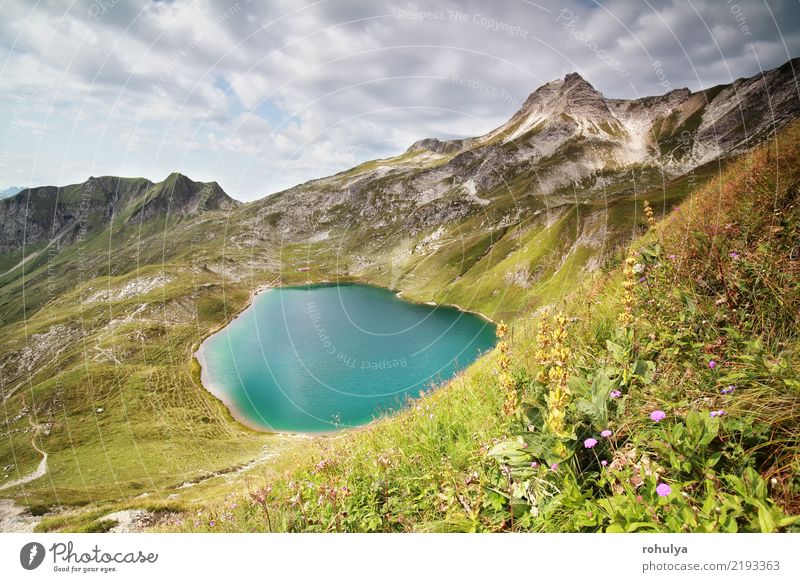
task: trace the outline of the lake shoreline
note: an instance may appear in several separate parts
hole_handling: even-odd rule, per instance
[[[226,321],[209,329],[199,340],[192,345],[190,362],[196,363],[199,371],[197,378],[201,387],[219,401],[226,409],[235,423],[260,434],[293,437],[301,436],[312,437],[321,437],[341,435],[350,431],[362,429],[385,417],[384,415],[374,418],[367,423],[323,431],[297,431],[271,430],[257,425],[245,417],[224,390],[216,386],[208,376],[208,367],[203,364],[205,360],[202,350],[206,341],[229,326],[254,305],[256,297],[269,290],[314,288],[319,287],[352,286],[362,285],[390,292],[398,299],[410,303],[434,308],[439,307],[456,310],[460,313],[468,313],[494,325],[498,324],[484,313],[463,308],[456,304],[439,304],[433,301],[422,301],[404,296],[405,291],[379,285],[371,282],[353,279],[341,280],[323,280],[283,285],[261,284],[251,290],[246,301],[235,315]],[[448,379],[439,386],[444,386],[452,379]],[[392,413],[400,412],[402,408]]]

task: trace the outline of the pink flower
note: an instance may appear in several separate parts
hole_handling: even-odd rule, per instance
[[[671,490],[670,486],[665,483],[659,483],[656,489],[656,493],[661,497],[666,497],[671,494],[672,490]]]
[[[718,363],[713,359],[708,362],[708,366],[710,369],[714,369]]]
[[[613,434],[611,430],[607,429],[605,430],[604,430],[600,433],[602,437],[607,438],[609,437]]]
[[[608,461],[604,459],[604,460],[601,461],[601,465],[604,467],[608,465]]]
[[[610,398],[615,399],[620,397],[621,395],[621,391],[617,390],[612,390],[610,393]]]
[[[665,418],[666,416],[665,412],[660,410],[655,410],[650,414],[649,418],[655,422],[659,422]]]
[[[539,464],[538,462],[534,461],[531,463],[531,467],[534,468],[538,468]]]
[[[584,441],[584,447],[588,449],[592,448],[596,445],[598,441],[593,438],[589,438]]]
[[[550,467],[551,470],[553,471],[557,471],[558,469],[558,463],[553,463]]]
[[[711,417],[720,417],[726,414],[724,410],[717,410],[715,411],[711,411],[710,414]]]

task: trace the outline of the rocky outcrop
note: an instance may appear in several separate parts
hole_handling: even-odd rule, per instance
[[[341,175],[312,181],[257,202],[258,214],[278,227],[283,236],[313,237],[317,230],[334,233],[336,224],[352,229],[402,231],[413,236],[439,224],[492,210],[491,201],[511,192],[515,197],[539,196],[550,206],[605,195],[610,191],[623,195],[632,192],[631,169],[638,171],[636,189],[651,188],[713,160],[737,154],[762,141],[800,114],[800,96],[793,72],[800,67],[800,60],[796,59],[778,68],[755,76],[694,93],[684,87],[662,95],[630,100],[606,98],[576,72],[548,83],[534,91],[507,123],[482,136],[457,140],[424,139],[414,143],[395,163],[391,158],[355,174],[347,171],[344,184]],[[315,221],[307,220],[306,208],[314,208]],[[407,157],[414,152],[427,154]]]
[[[195,182],[177,172],[158,184],[142,178],[91,177],[84,183],[60,187],[49,186],[26,189],[10,198],[0,200],[0,253],[13,252],[24,245],[35,245],[42,242],[55,242],[61,245],[69,244],[82,237],[90,236],[107,228],[117,218],[131,222],[138,222],[160,216],[171,218],[182,218],[211,210],[228,210],[238,207],[239,203],[228,196],[216,182]]]

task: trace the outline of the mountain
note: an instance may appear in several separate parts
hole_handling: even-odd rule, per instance
[[[241,211],[244,222],[261,227],[233,239],[258,246],[277,234],[283,243],[314,244],[324,240],[336,246],[340,272],[404,289],[422,299],[487,305],[499,284],[515,290],[498,308],[511,311],[546,302],[575,271],[595,270],[625,237],[630,237],[642,197],[649,199],[660,214],[679,202],[689,189],[715,173],[728,161],[761,142],[800,115],[800,100],[793,72],[800,64],[797,58],[772,71],[693,93],[686,88],[635,100],[606,98],[576,72],[548,83],[533,92],[508,122],[480,137],[443,141],[432,138],[418,141],[399,156],[369,162],[330,177],[313,180],[249,205]],[[325,253],[313,251],[309,258],[312,265],[325,266]]]
[[[193,354],[202,339],[240,314],[258,287],[329,280],[356,280],[395,289],[411,300],[447,303],[524,324],[587,281],[604,280],[605,272],[647,227],[642,201],[647,199],[660,219],[711,178],[719,180],[727,166],[749,168],[743,154],[800,116],[800,101],[792,72],[797,60],[761,75],[693,93],[685,89],[636,100],[607,99],[576,73],[537,88],[508,122],[482,136],[456,140],[422,139],[396,157],[370,161],[338,174],[307,182],[249,204],[236,203],[215,182],[201,183],[175,173],[159,184],[140,178],[100,177],[69,186],[28,189],[0,202],[0,378],[5,416],[0,422],[0,488],[36,471],[46,450],[49,476],[3,492],[40,511],[57,506],[134,503],[198,503],[208,491],[202,483],[223,481],[287,448],[308,458],[305,440],[255,433],[235,422],[226,407],[203,388]],[[615,326],[613,318],[584,333],[606,346],[604,331]],[[795,273],[796,251],[784,252],[783,278]],[[480,407],[458,414],[486,427]],[[487,365],[486,394],[496,394],[492,364]],[[701,200],[713,209],[712,189]],[[780,225],[787,238],[793,225]]]
[[[266,213],[280,214],[279,224],[287,235],[313,231],[316,227],[304,224],[292,210],[299,198],[312,205],[319,217],[320,229],[348,215],[348,228],[365,218],[363,227],[386,228],[390,223],[412,233],[489,210],[507,193],[517,198],[538,197],[550,206],[633,192],[632,169],[647,181],[636,186],[641,189],[685,174],[705,164],[739,154],[773,134],[800,113],[800,99],[793,71],[800,65],[798,58],[776,69],[755,76],[694,93],[684,88],[663,95],[632,100],[606,98],[576,72],[548,83],[533,92],[508,122],[480,137],[448,141],[427,139],[416,142],[401,156],[371,162],[329,178],[312,181],[259,202]]]
[[[227,196],[216,182],[205,183],[195,182],[175,172],[158,184],[142,178],[91,177],[83,183],[61,187],[49,186],[26,189],[7,199],[0,201],[0,252],[13,252],[24,245],[35,245],[41,242],[58,241],[62,244],[68,244],[80,237],[99,232],[110,226],[113,220],[120,219],[127,223],[135,223],[161,216],[169,220],[184,219],[207,210],[227,210],[237,207],[239,203]]]
[[[23,187],[11,186],[5,189],[0,190],[0,199],[7,198],[15,195],[26,188]]]

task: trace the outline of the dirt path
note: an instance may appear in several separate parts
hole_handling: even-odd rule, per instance
[[[14,271],[30,261],[34,259],[50,246],[48,243],[48,246],[41,250],[35,252],[29,255],[25,256],[15,265],[4,272],[0,274],[0,277],[4,276]]]
[[[31,442],[34,449],[42,455],[42,459],[36,470],[18,479],[6,483],[0,486],[0,491],[31,482],[47,474],[48,468],[47,462],[48,456],[46,452],[39,448],[36,442],[36,437],[40,429],[39,425],[35,425],[29,415],[28,420],[34,429],[34,433]]]

